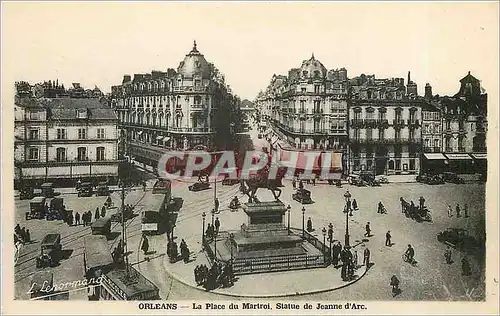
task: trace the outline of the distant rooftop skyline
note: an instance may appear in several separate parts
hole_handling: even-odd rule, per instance
[[[15,3],[2,3],[2,39],[3,73],[7,74],[13,90],[14,82],[24,80],[33,83],[56,79],[69,88],[74,81],[85,87],[97,86],[105,93],[110,91],[112,85],[120,85],[125,74],[150,73],[154,70],[165,71],[169,68],[177,68],[196,40],[198,50],[225,75],[226,82],[241,99],[254,100],[260,90],[265,90],[273,75],[287,75],[290,68],[297,68],[313,54],[327,69],[347,68],[348,78],[373,74],[378,78],[406,77],[409,70],[418,87],[419,95],[423,95],[425,84],[431,83],[434,94],[453,95],[460,89],[459,81],[469,72],[481,80],[486,92],[497,84],[498,52],[498,20],[496,3],[220,3],[113,3]]]

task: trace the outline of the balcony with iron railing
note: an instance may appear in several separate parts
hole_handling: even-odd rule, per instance
[[[351,119],[350,126],[351,124],[351,128],[355,128],[356,129],[361,128],[365,125],[364,124],[362,119]]]
[[[407,123],[410,128],[416,128],[420,126],[420,121],[417,119],[410,119],[406,122],[409,122]]]
[[[190,107],[191,111],[203,111],[207,109],[208,107],[204,104],[192,104]]]
[[[389,124],[389,121],[386,119],[377,119],[376,123],[379,128],[388,128]]]
[[[402,119],[395,119],[394,118],[393,123],[394,128],[401,128],[405,127],[405,121]]]
[[[375,119],[365,119],[364,122],[364,126],[367,128],[376,128],[377,126],[377,120]]]
[[[184,133],[203,134],[209,134],[214,132],[214,130],[213,128],[203,127],[189,128],[191,127],[174,127],[169,130],[172,133]]]

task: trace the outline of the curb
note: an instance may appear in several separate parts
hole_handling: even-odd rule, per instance
[[[195,286],[180,278],[179,278],[172,273],[170,269],[166,266],[167,273],[171,276],[170,277],[176,280],[184,285],[202,292],[207,292],[225,296],[229,297],[250,298],[275,298],[295,296],[299,296],[315,294],[323,293],[332,291],[344,288],[357,282],[364,277],[369,269],[363,266],[363,272],[358,278],[354,280],[336,287],[318,289],[302,292],[291,292],[275,294],[265,294],[261,295],[249,294],[234,294],[225,292],[218,290],[214,290],[208,291],[197,286]],[[324,268],[329,268],[329,266]]]

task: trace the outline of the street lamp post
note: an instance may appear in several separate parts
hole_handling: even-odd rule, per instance
[[[326,234],[327,232],[325,227],[324,226],[322,230],[323,238],[323,244],[322,248],[324,256],[324,260],[326,260],[325,246],[326,242]]]
[[[287,206],[288,220],[288,235],[290,235],[290,220],[291,206],[289,205]]]
[[[232,233],[231,232],[229,236],[230,240],[230,244],[231,258],[231,263],[233,260],[233,246],[234,234]]]
[[[214,239],[214,259],[216,262],[217,258],[217,239],[218,231],[216,230],[214,230],[215,234]]]
[[[202,214],[202,220],[203,224],[202,229],[202,246],[204,245],[205,237],[205,222],[206,214],[204,211]]]
[[[332,233],[329,243],[329,255],[331,259],[332,254],[332,250],[333,234],[334,233]],[[329,227],[330,230],[331,228],[332,232],[333,232],[333,226],[330,222]]]
[[[350,247],[349,238],[349,228],[348,224],[349,218],[349,212],[348,205],[350,201],[351,195],[348,190],[347,190],[344,196],[346,203],[345,209],[346,217],[346,222],[345,241],[345,245],[346,247]]]
[[[302,237],[305,238],[305,207],[303,207],[302,210]]]
[[[212,215],[212,227],[214,227],[214,223],[215,209],[212,209],[211,213]]]

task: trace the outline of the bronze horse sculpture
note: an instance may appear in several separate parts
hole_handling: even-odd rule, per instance
[[[276,201],[278,201],[282,191],[279,187],[282,187],[282,179],[284,175],[278,172],[277,176],[273,179],[269,179],[268,175],[270,170],[267,168],[260,172],[255,175],[251,175],[248,179],[242,179],[241,182],[240,190],[249,197],[248,203],[258,203],[259,201],[255,195],[259,188],[265,188],[271,191]]]

